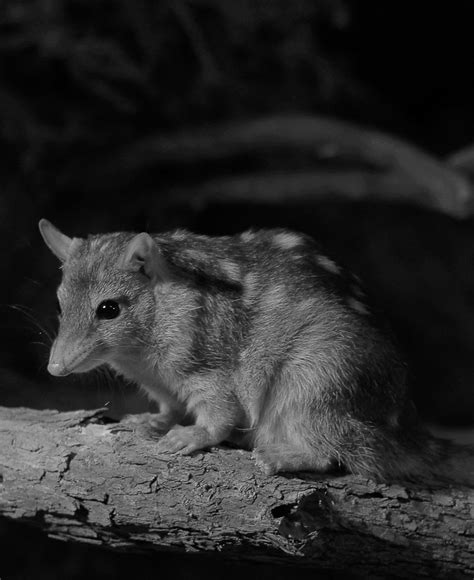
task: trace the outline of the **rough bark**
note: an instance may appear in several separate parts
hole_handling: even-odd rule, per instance
[[[378,484],[368,480],[348,476],[323,479],[313,476],[265,476],[256,469],[249,452],[224,447],[191,457],[168,456],[156,454],[154,441],[129,428],[104,422],[102,411],[59,412],[0,408],[0,516],[36,523],[52,536],[92,543],[123,550],[181,550],[225,553],[231,557],[280,560],[307,564],[320,569],[351,570],[366,578],[389,577],[422,578],[471,578],[474,573],[474,490],[458,487],[439,487]]]

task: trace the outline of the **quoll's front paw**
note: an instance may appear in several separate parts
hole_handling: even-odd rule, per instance
[[[121,419],[119,423],[111,425],[110,429],[112,432],[127,431],[134,431],[139,433],[139,435],[149,438],[156,438],[157,434],[165,433],[174,425],[173,417],[160,413],[141,413],[139,414],[134,414],[126,415]]]
[[[179,453],[183,455],[188,455],[198,450],[205,448],[212,444],[209,440],[209,435],[204,428],[193,426],[184,426],[177,425],[168,431],[168,433],[161,438],[158,443],[158,451],[166,453]]]

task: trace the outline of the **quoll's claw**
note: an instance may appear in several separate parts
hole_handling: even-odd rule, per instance
[[[162,437],[158,443],[157,451],[164,453],[187,455],[191,454],[199,448],[194,439],[192,431],[182,427],[177,427],[170,430],[167,434]]]
[[[168,431],[173,424],[173,422],[169,415],[150,413],[139,413],[141,414],[126,415],[119,421],[121,422],[111,425],[109,430],[113,433],[134,431],[138,435],[147,439],[156,439],[159,435]]]
[[[157,415],[149,420],[149,426],[156,431],[162,433],[166,433],[170,428],[173,424],[173,420],[169,417],[164,415]]]

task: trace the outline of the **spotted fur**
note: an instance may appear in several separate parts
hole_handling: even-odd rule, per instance
[[[189,453],[230,439],[255,450],[256,461],[268,472],[308,469],[322,472],[337,468],[383,480],[431,473],[445,451],[420,428],[408,391],[406,366],[387,332],[380,329],[370,314],[358,281],[321,253],[312,238],[283,230],[262,230],[224,237],[199,236],[183,230],[156,235],[116,233],[71,240],[43,220],[41,228],[47,244],[63,261],[63,278],[57,294],[62,307],[59,332],[52,349],[49,369],[56,374],[86,371],[103,363],[142,387],[160,406],[160,422],[168,431],[158,445],[162,451]],[[114,320],[97,320],[97,305],[108,298],[120,303],[121,314]],[[185,414],[194,421],[186,427],[178,425]]]

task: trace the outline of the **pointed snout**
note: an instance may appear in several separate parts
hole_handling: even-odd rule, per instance
[[[65,366],[65,365],[59,362],[54,361],[50,361],[48,365],[47,369],[50,374],[54,376],[64,376],[69,375],[71,371],[68,370]]]
[[[49,363],[47,369],[50,374],[54,376],[67,376],[70,372],[67,365],[65,360],[67,357],[65,356],[66,350],[63,340],[58,337],[53,344],[50,354]]]
[[[53,345],[50,355],[49,363],[47,369],[50,374],[54,376],[65,376],[72,373],[83,372],[88,367],[87,360],[88,356],[91,352],[91,348],[84,348],[84,345],[76,341],[68,339],[63,339],[60,335]]]

